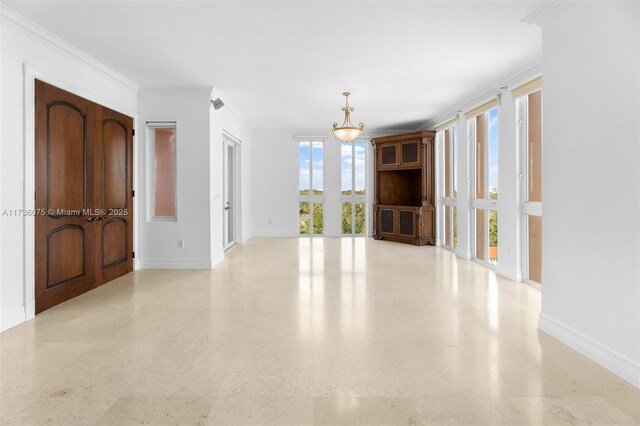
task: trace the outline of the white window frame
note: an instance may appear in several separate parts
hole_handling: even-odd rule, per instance
[[[450,166],[449,169],[452,188],[453,193],[455,190],[455,182],[457,167],[453,162],[457,157],[454,153],[454,149],[456,149],[458,144],[454,144],[454,138],[457,142],[457,128],[458,122],[438,132],[436,136],[438,149],[440,151],[438,155],[438,185],[440,204],[439,209],[440,217],[444,219],[439,221],[438,226],[440,238],[440,246],[448,250],[455,252],[456,246],[455,242],[454,223],[454,208],[457,208],[457,196],[448,197],[444,195],[446,193],[445,186],[446,181],[445,177],[446,163],[448,160]],[[452,139],[450,140],[451,146],[449,158],[445,158],[446,152],[445,145],[445,131],[451,130]],[[449,221],[449,229],[451,233],[451,246],[446,245],[446,232],[447,228],[444,221]],[[451,207],[450,218],[446,214],[446,206]]]
[[[322,147],[323,159],[322,163],[323,181],[324,188],[324,174],[326,154],[325,145],[326,137],[295,137],[296,143],[297,173],[296,182],[297,180],[297,196],[298,204],[296,207],[298,210],[297,224],[296,222],[298,236],[303,237],[324,236],[325,222],[324,218],[326,215],[324,199],[325,189],[323,188],[322,195],[314,195],[313,190],[313,144],[317,142],[322,143]],[[300,144],[304,142],[309,143],[309,196],[300,195]],[[309,234],[300,234],[299,223],[300,223],[299,210],[299,203],[308,201],[310,208],[309,213],[310,215]],[[313,212],[314,204],[322,204],[323,210],[323,234],[315,234],[313,224]]]
[[[470,205],[469,225],[470,233],[470,247],[473,260],[494,270],[496,265],[487,260],[477,258],[476,253],[476,210],[493,211],[498,212],[498,200],[491,200],[487,198],[481,199],[476,198],[476,186],[475,182],[476,170],[476,121],[477,115],[468,119],[467,124],[469,157],[469,183]],[[486,141],[484,145],[484,156],[485,160],[484,175],[484,193],[489,197],[489,137],[490,130],[489,121],[489,112],[498,107],[494,107],[480,114],[486,122],[484,140]],[[490,212],[485,215],[485,221],[486,237],[484,243],[484,251],[488,260],[490,242],[489,231],[489,218]]]
[[[367,165],[368,155],[368,139],[359,138],[349,142],[340,141],[341,154],[342,152],[342,145],[345,143],[351,143],[351,156],[352,160],[351,175],[351,195],[346,195],[342,194],[342,188],[340,191],[341,197],[340,208],[340,212],[342,212],[342,203],[351,203],[352,206],[351,211],[351,233],[348,234],[342,233],[342,228],[340,231],[342,236],[351,236],[364,237],[368,235],[367,199],[369,190],[367,187],[367,173],[368,169]],[[356,188],[355,184],[356,180],[355,153],[356,142],[360,142],[364,143],[365,155],[365,160],[364,164],[365,170],[365,191],[364,195],[359,195],[355,194]],[[355,234],[355,223],[356,211],[355,207],[356,203],[363,203],[365,210],[365,229],[363,234]],[[341,183],[342,181],[342,155],[340,158],[340,171]]]
[[[529,169],[528,146],[529,137],[528,114],[528,99],[529,95],[538,91],[542,91],[542,89],[537,89],[516,99],[516,105],[517,143],[520,149],[521,154],[520,159],[520,170],[522,171],[519,175],[521,195],[522,193],[520,207],[522,224],[521,229],[521,239],[522,243],[521,250],[522,256],[523,280],[528,283],[538,286],[541,284],[529,279],[529,239],[528,216],[535,216],[542,217],[542,210],[543,202],[530,202],[528,199]],[[542,133],[542,149],[544,152],[544,137]],[[542,126],[544,126],[543,118],[543,113],[541,119]],[[544,102],[540,108],[544,109]],[[544,174],[542,178],[544,186]]]
[[[178,190],[178,137],[177,122],[173,121],[160,122],[148,121],[146,124],[146,148],[147,158],[146,177],[147,183],[146,187],[147,191],[147,222],[178,222],[178,199],[179,195]],[[155,192],[156,188],[155,175],[155,129],[175,129],[176,151],[175,157],[176,161],[176,173],[175,180],[176,184],[175,205],[175,216],[155,216]]]

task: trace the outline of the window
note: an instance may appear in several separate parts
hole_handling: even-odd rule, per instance
[[[324,195],[323,175],[324,167],[324,150],[323,141],[306,141],[300,140],[298,143],[299,171],[298,182],[299,222],[298,229],[300,235],[322,235],[324,223],[324,211],[323,207]]]
[[[176,143],[176,123],[147,123],[149,171],[148,188],[149,199],[148,216],[149,220],[177,221],[177,166]]]
[[[441,227],[442,243],[445,247],[453,249],[457,246],[457,209],[456,205],[457,201],[457,126],[453,125],[440,133],[442,174],[441,180],[442,206],[440,213],[442,216]]]
[[[341,231],[343,235],[366,235],[366,229],[366,141],[362,140],[357,140],[353,142],[341,142],[341,199],[342,203],[341,216]]]
[[[473,245],[476,260],[495,265],[498,259],[498,225],[497,202],[499,197],[498,174],[498,109],[495,107],[477,115],[468,121],[469,134],[473,136],[469,139],[475,142],[471,144],[472,150],[472,163],[475,185],[472,206],[474,210],[472,225],[474,229],[473,236],[475,241]]]
[[[519,133],[522,142],[524,158],[523,188],[524,200],[523,210],[525,219],[523,223],[524,229],[525,277],[531,281],[542,283],[542,148],[542,91],[538,90],[517,99],[516,109],[519,126]]]

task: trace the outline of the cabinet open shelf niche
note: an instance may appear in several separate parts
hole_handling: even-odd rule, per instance
[[[420,169],[411,169],[409,170],[381,171],[379,175],[380,196],[379,199],[379,205],[398,206],[422,206],[421,180],[422,178]]]
[[[378,240],[387,240],[418,245],[435,244],[435,214],[434,193],[435,185],[434,162],[434,131],[421,131],[372,139],[375,151],[375,171],[374,238]]]

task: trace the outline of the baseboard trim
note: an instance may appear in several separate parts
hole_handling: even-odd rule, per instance
[[[0,333],[11,328],[26,321],[25,306],[20,307],[12,310],[2,314],[0,317]]]
[[[252,238],[288,238],[299,237],[299,234],[295,233],[292,234],[288,232],[268,231],[254,231],[252,234]]]
[[[224,252],[222,255],[216,258],[211,260],[210,264],[210,268],[213,268],[223,262],[224,258]]]
[[[518,282],[522,281],[522,272],[512,268],[502,265],[498,262],[495,268],[495,273],[510,279],[514,281]]]
[[[572,348],[633,385],[640,389],[640,366],[625,358],[584,335],[576,331],[541,313],[540,312],[538,328],[553,337]]]
[[[168,259],[140,259],[140,269],[211,269],[212,265],[212,261],[208,259],[196,260]]]

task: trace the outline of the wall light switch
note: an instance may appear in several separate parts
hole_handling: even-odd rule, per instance
[[[183,248],[184,248],[185,244],[184,245],[184,240],[178,240],[178,247]]]

